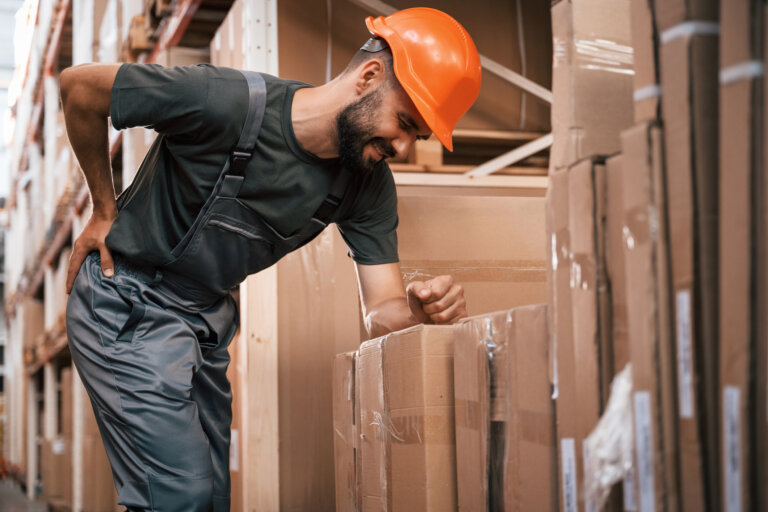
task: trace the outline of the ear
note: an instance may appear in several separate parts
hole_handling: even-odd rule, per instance
[[[356,74],[355,87],[357,95],[362,95],[376,87],[379,83],[383,81],[385,70],[383,62],[377,58],[373,58],[363,63],[358,69]]]

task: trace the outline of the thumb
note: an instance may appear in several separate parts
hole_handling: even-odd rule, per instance
[[[421,323],[431,323],[427,314],[423,309],[423,305],[431,296],[431,291],[425,283],[419,281],[410,283],[407,287],[407,302],[412,314],[417,321]]]
[[[100,261],[103,274],[107,277],[111,278],[114,274],[114,263],[110,252],[104,244],[100,249]]]

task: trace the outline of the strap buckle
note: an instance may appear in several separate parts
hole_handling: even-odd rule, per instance
[[[252,156],[251,153],[244,152],[235,150],[230,157],[230,168],[233,174],[239,175],[243,175],[248,162]]]

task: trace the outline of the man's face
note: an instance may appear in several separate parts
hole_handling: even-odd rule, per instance
[[[404,158],[407,154],[410,146],[416,138],[425,138],[430,135],[426,124],[405,92],[398,86],[381,85],[355,102],[344,108],[337,118],[337,135],[339,143],[339,154],[342,166],[353,171],[369,172],[382,160],[396,156]]]

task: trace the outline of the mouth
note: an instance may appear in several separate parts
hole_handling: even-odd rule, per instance
[[[380,162],[395,155],[392,152],[387,150],[381,145],[376,142],[372,142],[370,145],[373,153],[372,157],[376,162]]]

